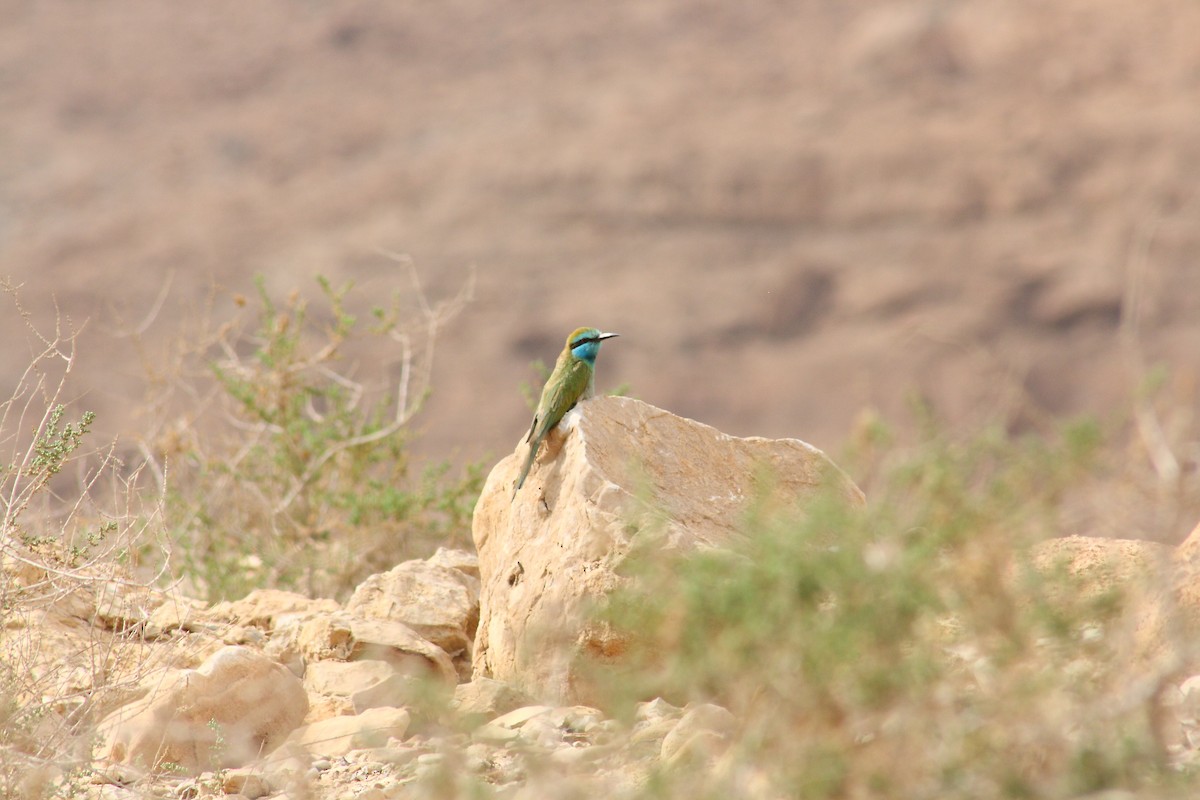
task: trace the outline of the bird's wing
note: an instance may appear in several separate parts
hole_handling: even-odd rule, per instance
[[[535,419],[536,432],[534,436],[540,439],[559,422],[565,413],[574,407],[586,389],[590,376],[590,367],[584,362],[578,361],[564,370],[560,380],[554,380],[554,375],[545,388]]]

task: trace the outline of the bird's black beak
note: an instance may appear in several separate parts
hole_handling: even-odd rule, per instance
[[[597,340],[603,340],[616,337],[620,335],[617,333],[601,333],[597,336]]]

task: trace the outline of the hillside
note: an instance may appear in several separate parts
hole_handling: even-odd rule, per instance
[[[247,295],[258,272],[276,295],[311,289],[317,272],[362,288],[358,309],[395,290],[413,307],[408,270],[382,253],[410,253],[432,299],[454,296],[475,269],[474,301],[440,333],[421,452],[459,462],[505,454],[528,424],[518,385],[538,379],[529,362],[552,360],[566,331],[590,323],[624,334],[602,359],[600,385],[628,384],[636,396],[739,435],[798,436],[836,449],[868,407],[903,426],[908,395],[921,393],[955,429],[996,418],[1016,432],[1083,411],[1121,422],[1150,365],[1165,366],[1164,402],[1194,408],[1198,389],[1200,203],[1200,51],[1193,45],[1200,9],[1187,0],[960,3],[620,3],[584,10],[546,2],[500,12],[482,2],[321,6],[285,0],[172,8],[139,2],[76,5],[12,1],[0,17],[0,103],[6,109],[0,187],[0,272],[22,283],[25,304],[44,320],[55,302],[77,324],[88,319],[73,388],[99,415],[98,432],[137,435],[147,364],[167,362],[167,343],[193,335],[213,285]],[[399,357],[394,346],[359,353],[358,375],[391,380]],[[19,375],[29,354],[16,346],[0,352],[0,375]],[[214,326],[236,311],[227,293],[210,310]],[[0,334],[15,337],[16,315],[3,313]]]

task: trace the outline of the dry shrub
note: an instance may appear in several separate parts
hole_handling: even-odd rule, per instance
[[[403,559],[427,555],[440,545],[468,545],[470,514],[481,483],[482,468],[474,464],[457,476],[444,463],[416,471],[411,458],[412,425],[430,391],[430,373],[439,332],[471,298],[471,281],[453,299],[435,305],[428,302],[414,274],[412,287],[386,298],[364,297],[349,284],[339,287],[318,278],[319,295],[311,301],[297,291],[277,302],[260,279],[256,298],[213,296],[194,330],[176,341],[166,367],[151,367],[153,390],[142,453],[165,494],[176,566],[201,595],[216,599],[239,596],[263,586],[292,589],[314,596],[346,596],[366,575],[388,569]],[[367,379],[358,375],[358,359],[365,353],[374,354]],[[232,317],[216,323],[214,307],[227,300]],[[382,347],[395,354],[389,363],[376,360]]]
[[[1062,498],[1106,470],[1106,451],[1096,426],[1076,423],[1053,437],[1013,437],[995,429],[966,440],[951,440],[929,425],[921,442],[907,449],[875,441],[875,468],[852,463],[852,472],[873,475],[866,509],[856,513],[835,502],[819,502],[803,514],[757,511],[746,518],[744,542],[729,552],[663,559],[652,545],[634,563],[639,580],[606,611],[607,618],[641,642],[628,669],[609,676],[613,706],[657,695],[677,703],[715,701],[733,710],[741,725],[732,747],[711,769],[672,769],[656,777],[657,797],[931,798],[1065,797],[1113,788],[1177,787],[1181,782],[1157,729],[1166,676],[1142,673],[1132,656],[1131,598],[1118,589],[1096,592],[1067,570],[1036,568],[1030,548],[1059,529]]]
[[[0,634],[0,792],[1,796],[36,798],[86,779],[90,766],[90,736],[93,725],[115,699],[128,696],[145,670],[139,631],[124,626],[129,605],[147,597],[168,563],[169,550],[162,536],[161,497],[146,497],[137,490],[138,474],[118,461],[113,445],[93,450],[88,440],[93,414],[70,411],[64,397],[75,358],[76,331],[65,330],[61,318],[55,320],[53,333],[42,333],[20,303],[16,287],[7,282],[0,284],[24,325],[31,348],[30,362],[8,398],[0,404],[0,602],[4,624]],[[135,552],[157,552],[158,571],[141,569],[132,557]]]

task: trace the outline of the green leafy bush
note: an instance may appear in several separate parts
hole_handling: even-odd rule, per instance
[[[257,587],[291,588],[315,596],[345,596],[361,579],[405,559],[427,555],[439,545],[469,545],[470,515],[483,478],[481,465],[469,465],[460,476],[441,463],[416,471],[411,460],[412,424],[428,394],[428,373],[436,331],[458,307],[424,308],[420,343],[401,315],[398,295],[389,307],[371,307],[368,322],[351,312],[352,286],[336,287],[318,278],[320,305],[315,308],[297,293],[277,304],[260,279],[256,301],[236,298],[243,312],[189,359],[209,364],[209,372],[186,380],[186,397],[205,399],[201,408],[188,408],[182,421],[164,426],[149,449],[161,458],[177,572],[189,576],[213,599],[239,596]],[[356,381],[349,351],[368,340],[400,351],[398,372],[378,368],[373,384]]]
[[[851,509],[829,497],[800,510],[771,511],[762,505],[747,516],[743,539],[729,551],[664,558],[652,541],[628,563],[637,577],[603,614],[633,642],[628,668],[600,675],[617,706],[659,695],[675,703],[714,701],[732,710],[741,724],[732,749],[712,770],[673,770],[657,777],[662,796],[731,797],[755,787],[754,796],[912,798],[1064,797],[1111,788],[1168,784],[1172,781],[1152,720],[1156,694],[1131,703],[1121,667],[1128,666],[1128,640],[1121,620],[1127,599],[1116,592],[1087,591],[1068,572],[1033,568],[1031,546],[1054,529],[1057,508],[1065,492],[1097,466],[1099,436],[1096,426],[1078,423],[1051,440],[1013,438],[996,429],[957,443],[927,425],[922,443],[904,452],[887,443],[886,427],[875,429],[874,452],[886,458],[872,470],[863,461],[853,466],[876,475],[865,509]]]

